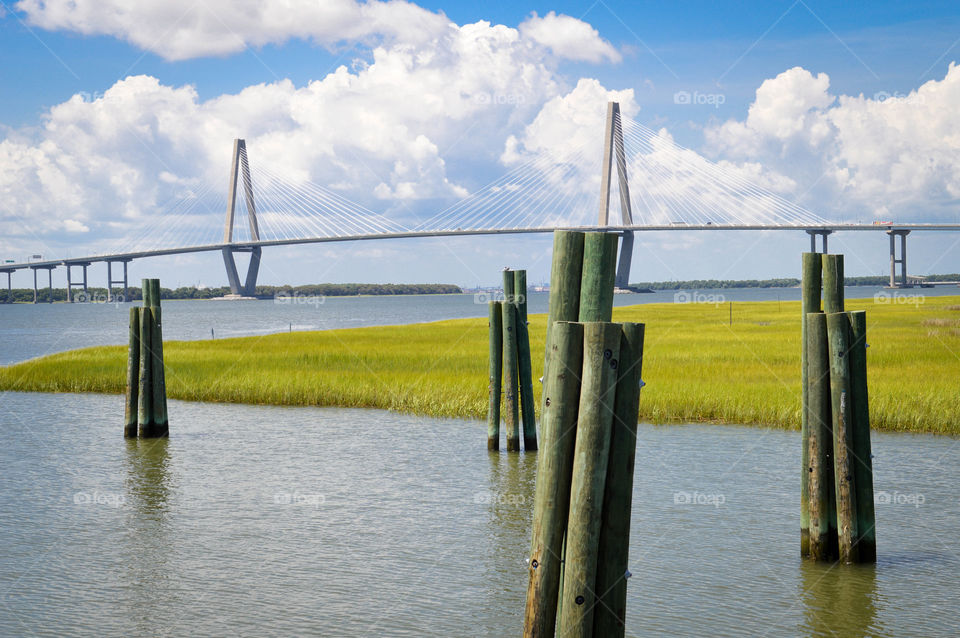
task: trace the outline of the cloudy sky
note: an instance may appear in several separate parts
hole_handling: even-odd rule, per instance
[[[144,241],[215,241],[219,234],[233,138],[245,138],[257,186],[265,190],[263,223],[277,236],[309,227],[281,212],[291,208],[316,210],[323,201],[351,223],[416,225],[444,210],[477,209],[493,183],[509,172],[525,197],[498,201],[514,218],[540,219],[531,202],[550,194],[548,215],[591,222],[595,219],[602,125],[607,100],[618,100],[636,138],[653,143],[649,162],[629,166],[640,194],[687,188],[652,155],[682,145],[685,167],[706,167],[740,185],[747,181],[826,220],[841,221],[959,222],[960,170],[960,6],[949,2],[876,2],[865,5],[816,1],[670,2],[432,2],[328,0],[1,0],[0,10],[0,257],[20,261],[29,255],[80,256],[127,248]],[[530,235],[493,238],[393,240],[266,249],[260,283],[306,283],[326,281],[493,283],[502,267],[528,268],[532,282],[548,277],[550,238]],[[796,276],[807,236],[795,231],[768,233],[650,233],[637,237],[632,280]],[[217,253],[134,261],[132,277],[160,276],[166,285],[226,284]],[[910,238],[910,271],[919,274],[960,271],[960,234],[914,234]],[[846,253],[849,274],[881,274],[888,270],[887,238],[880,233],[846,233],[831,237],[831,250]],[[575,157],[579,173],[559,175],[557,158]],[[638,204],[635,217],[653,220],[658,211]],[[719,201],[717,193],[704,192],[702,206]],[[105,277],[102,264],[91,272],[94,284]],[[19,274],[14,285],[27,286],[28,274]]]

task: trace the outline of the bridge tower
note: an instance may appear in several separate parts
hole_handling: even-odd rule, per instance
[[[222,253],[232,295],[254,296],[261,257],[261,247],[256,245],[234,244],[233,231],[237,198],[238,175],[242,181],[244,201],[246,205],[251,242],[259,242],[260,238],[247,153],[244,139],[235,139],[231,167]],[[234,256],[238,252],[250,252],[250,259],[245,280],[241,285]]]
[[[615,157],[618,180],[622,226],[632,226],[633,224],[620,110],[618,102],[608,102],[605,131],[604,154],[602,166],[600,207],[599,214],[599,226],[609,226],[609,211],[612,165]],[[624,230],[621,234],[620,252],[615,281],[616,288],[628,288],[634,240],[633,230]]]

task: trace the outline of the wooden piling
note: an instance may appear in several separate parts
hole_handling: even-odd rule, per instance
[[[858,562],[856,541],[858,537],[856,513],[856,492],[852,461],[852,416],[851,411],[849,365],[850,331],[849,318],[845,312],[827,313],[827,323],[830,364],[831,407],[832,415],[834,459],[834,472],[836,499],[839,559],[844,562]]]
[[[514,279],[515,306],[517,311],[518,380],[524,447],[525,451],[537,451],[536,413],[535,409],[532,373],[532,367],[527,318],[527,295],[526,274],[525,270],[512,271]]]
[[[807,357],[808,353],[806,316],[812,312],[819,312],[821,308],[822,262],[820,254],[814,253],[802,253],[802,263],[801,332],[801,385],[802,389],[801,430],[802,459],[801,466],[801,555],[806,556],[809,552],[809,530],[810,522],[808,498],[809,481],[807,476],[809,464],[808,370]]]
[[[169,434],[163,353],[161,309],[158,305],[147,309],[142,309],[144,313],[149,312],[151,316],[151,349],[152,357],[151,370],[153,423],[147,436],[154,437],[165,437]],[[159,303],[159,287],[158,282],[154,287],[156,291],[156,299]]]
[[[503,343],[502,314],[502,303],[497,301],[489,301],[489,383],[488,426],[488,450],[499,451],[500,425],[500,411]]]
[[[512,271],[514,279],[514,291],[517,296],[516,300],[519,313],[518,321],[523,325],[527,325],[528,321],[527,310],[527,293],[528,295],[526,270],[516,270]]]
[[[618,237],[612,233],[586,233],[584,240],[583,263],[580,289],[579,312],[579,322],[610,322],[612,318],[613,293],[616,273],[616,264]]]
[[[138,425],[139,377],[140,373],[140,307],[131,307],[129,315],[129,325],[128,338],[129,342],[126,391],[124,437],[137,437]]]
[[[582,274],[584,243],[584,232],[559,230],[554,233],[546,339],[550,344],[550,334],[555,321],[577,321],[579,317],[580,287]],[[545,374],[549,361],[549,353],[546,354],[544,368]]]
[[[574,448],[577,425],[583,352],[583,325],[578,323],[556,322],[546,349],[552,364],[544,379],[542,425],[543,449],[538,452],[536,488],[524,629],[524,638],[554,638],[558,613],[558,602],[563,564],[563,543],[568,517]]]
[[[856,511],[858,538],[856,542],[859,562],[876,562],[875,519],[872,462],[872,449],[870,437],[866,350],[866,311],[847,312],[850,323],[850,344],[848,361],[850,376],[850,393],[852,424],[852,452],[851,456],[856,494]]]
[[[813,560],[823,561],[835,559],[836,526],[830,524],[834,513],[833,448],[832,423],[830,396],[829,355],[826,316],[821,311],[806,314],[807,369],[809,384],[807,395],[808,403],[808,433],[805,475],[809,498],[809,537],[808,554]]]
[[[843,255],[837,254],[821,254],[822,262],[823,296],[823,311],[827,314],[835,313],[844,311],[844,278]]]
[[[623,323],[620,343],[618,373],[608,464],[604,492],[598,550],[596,583],[595,590],[601,599],[594,612],[593,635],[599,637],[623,637],[625,632],[629,538],[641,379],[644,332],[644,324]]]
[[[604,489],[608,464],[614,410],[615,388],[622,330],[620,325],[603,322],[592,322],[584,324],[584,347],[581,392],[572,476],[560,624],[560,635],[569,638],[588,638],[593,635],[593,618],[597,600],[596,581],[598,550]]]
[[[152,314],[146,306],[140,310],[140,337],[138,411],[138,430],[139,436],[150,436],[153,424],[153,409],[152,352],[151,348],[152,342]]]
[[[506,430],[506,445],[507,451],[520,451],[519,418],[519,400],[518,385],[519,369],[517,339],[517,312],[514,301],[513,287],[514,283],[512,273],[505,271],[504,276],[504,291],[505,299],[502,305],[503,348],[503,365],[504,399],[503,414]]]

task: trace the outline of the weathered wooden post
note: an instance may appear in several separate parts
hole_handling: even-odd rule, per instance
[[[580,401],[572,476],[560,623],[560,635],[570,638],[587,638],[593,635],[593,620],[598,594],[596,587],[597,563],[603,499],[609,456],[622,329],[620,325],[603,322],[591,322],[584,325],[584,350]]]
[[[618,237],[612,233],[591,233],[586,234],[584,241],[582,276],[580,287],[579,314],[579,322],[610,322],[612,317],[613,290],[616,273],[616,264]]]
[[[488,450],[499,450],[500,428],[500,409],[503,343],[502,332],[502,303],[497,301],[489,301],[489,394],[488,417]]]
[[[833,445],[830,391],[829,356],[826,315],[821,312],[813,312],[806,315],[807,373],[809,384],[807,395],[808,406],[807,449],[804,482],[808,485],[809,507],[809,537],[808,554],[812,559],[820,561],[830,560],[836,557],[836,525],[831,523],[835,518],[833,467]]]
[[[554,233],[546,339],[548,344],[553,323],[557,321],[577,321],[579,317],[580,287],[582,274],[584,243],[584,233],[576,231],[563,231],[559,230]],[[545,374],[549,363],[549,350],[545,357]]]
[[[152,336],[152,316],[149,308],[143,307],[140,313],[140,340],[138,407],[138,432],[141,437],[150,435],[153,422],[153,405],[152,352],[151,348]]]
[[[810,521],[808,500],[809,432],[808,381],[809,375],[808,370],[807,317],[808,313],[821,311],[821,287],[822,261],[819,253],[802,253],[802,264],[801,333],[801,379],[802,385],[801,418],[802,463],[801,476],[801,555],[806,556],[809,551],[809,531]]]
[[[161,309],[158,305],[149,309],[151,316],[151,327],[152,375],[153,425],[148,436],[155,437],[163,437],[168,436],[169,430],[163,356],[163,347]]]
[[[856,542],[859,562],[876,562],[875,518],[870,431],[866,353],[866,313],[863,311],[847,312],[850,323],[850,332],[851,340],[849,348],[850,395],[852,422],[852,452],[851,456],[856,494],[856,511],[858,538]]]
[[[827,324],[830,360],[830,378],[834,457],[834,471],[836,496],[839,557],[842,562],[858,562],[856,541],[858,537],[856,513],[857,509],[854,470],[852,463],[852,420],[849,369],[850,328],[848,314],[841,312],[827,314]]]
[[[525,270],[512,271],[514,279],[514,290],[517,313],[518,379],[523,432],[524,450],[529,451],[537,451],[536,415],[532,379],[532,367],[527,317],[527,293],[526,274]]]
[[[597,637],[623,637],[625,632],[630,519],[631,515],[634,469],[635,463],[644,335],[644,324],[623,323],[620,343],[618,373],[609,456],[604,492],[598,550],[596,584],[595,589],[600,600],[594,611],[593,635]]]
[[[517,342],[517,311],[515,306],[514,281],[511,271],[504,271],[503,285],[505,298],[502,304],[503,348],[504,400],[504,418],[506,429],[506,443],[507,451],[520,451],[519,418],[519,399],[518,386],[519,368]]]
[[[162,325],[160,305],[160,285],[158,279],[144,279],[141,288],[144,307],[130,309],[129,343],[124,433],[126,437],[166,437],[169,433],[162,341]]]
[[[583,352],[583,325],[578,323],[556,322],[550,332],[547,355],[551,363],[544,379],[544,404],[541,429],[543,448],[538,452],[536,490],[524,631],[524,638],[554,638],[563,561],[563,544],[567,523],[574,448],[576,436]]]
[[[844,311],[844,278],[843,255],[835,254],[821,254],[822,262],[823,297],[823,311],[828,314]]]
[[[137,437],[139,389],[140,361],[140,307],[130,307],[128,337],[129,341],[125,403],[125,414],[124,437]]]

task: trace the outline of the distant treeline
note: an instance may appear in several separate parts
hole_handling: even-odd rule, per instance
[[[287,297],[322,297],[370,295],[460,294],[462,290],[459,286],[448,284],[371,284],[348,283],[344,284],[318,284],[298,286],[256,286],[256,296],[262,298]],[[162,299],[210,299],[230,294],[230,287],[205,288],[182,287],[175,289],[161,288]],[[72,294],[77,301],[107,302],[108,297],[106,288],[89,287],[85,298],[83,292],[75,289]],[[33,302],[33,289],[12,289],[12,302]],[[66,301],[66,288],[53,288],[52,293],[52,301]],[[138,301],[142,299],[140,287],[130,287],[127,301]],[[39,288],[39,301],[46,302],[51,300],[51,291],[47,288]],[[0,302],[11,302],[6,289],[0,289]],[[114,297],[122,296],[122,289],[114,289]]]
[[[632,283],[631,287],[646,288],[657,290],[704,289],[737,288],[765,288],[796,287],[800,285],[800,280],[795,278],[777,278],[775,279],[753,280],[693,280],[681,281]],[[889,284],[889,274],[879,276],[845,277],[845,286],[883,286]],[[960,281],[960,274],[926,275],[925,280],[931,282],[944,281]]]

